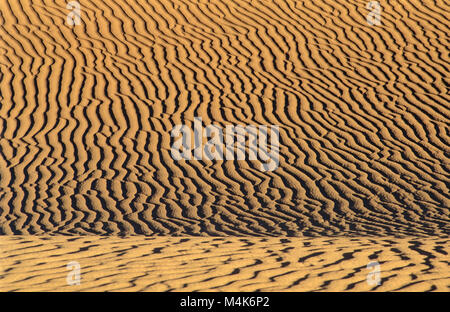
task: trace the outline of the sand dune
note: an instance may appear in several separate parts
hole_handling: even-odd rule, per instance
[[[449,239],[417,238],[401,239],[385,237],[376,239],[366,238],[179,238],[162,237],[152,238],[140,236],[123,238],[94,236],[68,237],[5,236],[0,239],[0,246],[3,251],[0,257],[0,263],[5,272],[0,280],[0,291],[93,291],[290,291],[446,291],[450,291],[449,250]],[[80,265],[80,285],[69,286],[66,282],[69,271],[66,264],[76,260]],[[366,267],[370,261],[379,261],[381,285],[371,285],[367,283],[367,275],[372,271]]]
[[[428,1],[412,0],[382,1],[382,25],[369,26],[365,0],[276,1],[216,0],[81,0],[81,25],[68,26],[66,0],[3,0],[0,5],[0,201],[0,242],[9,255],[1,257],[9,269],[24,244],[33,250],[34,257],[46,252],[44,239],[26,235],[120,235],[282,237],[316,237],[321,260],[339,259],[346,251],[347,238],[327,248],[326,237],[358,237],[357,243],[367,244],[371,236],[388,257],[416,253],[435,263],[424,277],[415,278],[423,263],[398,271],[406,274],[400,286],[392,276],[381,289],[445,289],[441,278],[449,278],[441,247],[450,234],[450,109],[449,4],[444,0]],[[278,125],[280,132],[280,158],[277,170],[262,172],[255,161],[235,160],[174,160],[171,155],[172,127],[182,124],[192,127],[195,117],[201,117],[205,125]],[[294,282],[307,275],[303,268],[287,266],[269,273],[266,280],[293,269],[293,274],[278,278],[274,288],[323,290],[331,277],[325,275],[306,285]],[[239,274],[222,283],[218,272],[213,270],[214,282],[203,281],[201,277],[187,284],[186,289],[266,289]],[[366,260],[338,274],[351,274],[336,288],[363,289],[356,271]],[[13,276],[14,269],[1,276],[0,289],[19,289],[28,279]],[[290,243],[252,238],[264,254],[273,242],[278,253]],[[148,281],[146,289],[184,289],[178,280],[161,285]],[[54,289],[58,283],[44,286],[39,267],[30,283],[37,289]],[[94,268],[84,289],[97,285],[101,290],[112,286],[102,286]],[[120,246],[121,238],[76,238],[101,242]],[[202,250],[210,248],[212,239],[187,241]],[[164,244],[164,239],[136,238],[139,243]],[[210,269],[201,266],[179,271],[177,276]],[[412,248],[413,241],[426,245],[428,256]],[[239,239],[220,239],[230,242],[230,250],[243,244]],[[391,241],[399,251],[386,246],[385,237],[404,238]],[[153,258],[148,270],[153,270],[160,258]],[[66,261],[65,248],[55,261]],[[293,245],[292,258],[303,252]],[[362,248],[361,254],[373,252],[369,245]],[[144,253],[138,248],[129,255]],[[8,245],[16,241],[18,250]],[[177,250],[173,257],[182,259]],[[233,262],[227,268],[241,265]]]
[[[390,235],[436,235],[449,233],[449,71],[447,5],[442,1],[402,1],[384,5],[383,26],[371,27],[366,23],[365,1],[84,1],[80,26],[67,26],[65,1],[33,1],[21,0],[2,3],[1,119],[1,233],[6,234],[88,234],[239,235]],[[202,117],[205,124],[247,124],[278,125],[280,129],[280,167],[272,172],[262,172],[249,161],[174,161],[170,155],[170,130],[177,124],[191,125],[195,116]]]

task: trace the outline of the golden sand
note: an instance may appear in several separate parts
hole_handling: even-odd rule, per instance
[[[219,238],[192,237],[188,238],[135,236],[126,238],[90,236],[67,237],[31,236],[5,236],[0,241],[1,254],[0,266],[5,272],[0,280],[0,291],[217,291],[433,291],[449,291],[450,270],[448,254],[450,250],[447,239],[415,238],[401,239],[388,237],[380,238],[242,238],[235,237]],[[67,278],[73,270],[66,265],[74,260],[80,264],[80,285],[68,285]],[[369,274],[374,270],[366,265],[375,260],[380,264],[379,271],[380,285],[372,284]]]
[[[64,279],[66,261],[82,259],[83,280],[79,290],[445,290],[450,288],[448,251],[450,227],[450,109],[449,4],[446,0],[426,1],[412,0],[382,1],[381,25],[368,25],[366,0],[324,0],[304,1],[282,0],[81,0],[80,25],[68,25],[66,0],[1,0],[0,5],[0,270],[0,290],[70,290]],[[195,117],[201,117],[206,125],[278,125],[280,132],[280,158],[277,170],[261,171],[256,162],[240,160],[174,160],[171,155],[171,131],[175,125],[192,125]],[[381,263],[383,283],[375,288],[365,283],[366,265],[374,258]],[[216,249],[215,239],[227,247]],[[304,263],[296,260],[311,255]],[[161,253],[151,253],[161,246]]]

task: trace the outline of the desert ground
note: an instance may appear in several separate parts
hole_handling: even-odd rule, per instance
[[[1,0],[0,5],[0,291],[118,291],[450,291],[450,117],[450,4],[444,0],[380,0],[379,23],[369,23],[375,8],[365,0],[82,0],[78,2],[61,0]],[[193,129],[195,118],[201,118],[204,126],[276,126],[279,130],[279,163],[274,170],[261,170],[259,159],[173,159],[173,128],[180,124]],[[81,265],[81,284],[67,284],[67,262],[76,261]],[[375,261],[380,264],[380,284],[368,283],[368,263]]]

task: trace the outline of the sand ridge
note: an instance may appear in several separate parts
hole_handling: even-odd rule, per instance
[[[135,236],[131,237],[68,236],[1,236],[0,241],[0,268],[4,268],[0,280],[0,291],[218,291],[432,291],[450,291],[449,250],[449,239],[411,237],[405,240],[393,237],[375,238],[358,237],[352,238],[284,238],[192,237],[188,238]],[[67,285],[67,276],[71,271],[66,265],[75,260],[80,264],[80,285]],[[380,264],[380,285],[367,283],[368,275],[372,270],[367,268],[367,264],[376,261]]]
[[[447,1],[398,0],[382,2],[381,26],[368,25],[366,0],[81,0],[81,25],[67,25],[66,0],[1,0],[0,8],[0,290],[63,290],[65,262],[80,256],[88,267],[80,290],[409,290],[449,290],[448,241],[450,230],[450,108],[449,5]],[[171,131],[176,124],[192,127],[197,116],[207,125],[276,125],[280,132],[279,167],[274,171],[260,171],[258,162],[242,160],[174,160],[171,155]],[[381,255],[387,278],[379,288],[370,288],[363,280],[368,259]],[[185,252],[191,248],[207,256],[210,266]],[[164,267],[164,256],[181,265],[189,259],[190,264],[174,268]],[[113,273],[109,276],[93,264],[99,258]],[[315,263],[306,269],[296,261],[303,256]],[[154,276],[156,268],[163,266],[162,275]],[[223,250],[215,248],[218,243],[228,246]],[[166,254],[155,253],[162,247]],[[118,284],[107,282],[108,276]]]
[[[449,233],[449,73],[447,5],[444,1],[398,1],[383,4],[383,24],[376,27],[367,25],[365,1],[137,1],[83,1],[80,26],[67,26],[65,1],[5,1],[1,6],[1,130],[0,231],[4,234],[89,234],[228,235],[440,235]],[[250,161],[174,161],[170,154],[170,130],[177,124],[191,125],[195,117],[201,117],[206,124],[228,125],[233,124],[276,125],[280,127],[280,167],[272,172],[262,172]]]

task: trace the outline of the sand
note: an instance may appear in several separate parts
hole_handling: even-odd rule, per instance
[[[430,1],[408,0],[382,1],[381,26],[367,24],[367,0],[319,0],[315,1],[269,0],[82,0],[80,25],[67,24],[66,0],[2,0],[0,7],[0,290],[120,290],[450,290],[448,246],[450,229],[450,100],[449,5],[444,0]],[[171,131],[177,124],[192,127],[195,117],[201,117],[205,125],[274,125],[280,127],[279,167],[272,171],[261,171],[258,162],[245,160],[174,160],[171,155]],[[83,282],[79,287],[65,284],[65,261],[82,258]],[[383,283],[376,287],[366,284],[366,264],[375,259],[381,263]],[[106,273],[94,265],[97,256],[112,272]],[[311,254],[311,267],[296,260]],[[165,267],[164,258],[185,266]],[[210,264],[201,263],[199,256],[205,254]],[[156,248],[163,248],[160,254],[151,253]],[[113,255],[123,248],[124,254]]]
[[[0,267],[8,268],[0,280],[0,291],[197,291],[238,291],[242,292],[265,291],[353,291],[449,291],[449,252],[448,239],[413,238],[401,239],[388,237],[382,238],[280,238],[196,237],[186,238],[137,236],[124,238],[115,237],[83,236],[74,238],[43,236],[8,236],[0,240],[1,249]],[[80,266],[80,285],[68,285],[67,278],[74,269],[66,266],[75,260]],[[373,284],[369,274],[375,270],[366,264],[378,261],[380,285]]]

